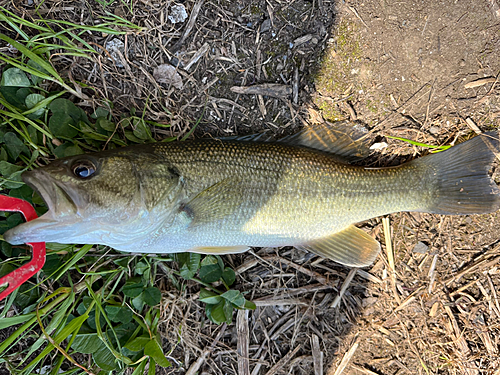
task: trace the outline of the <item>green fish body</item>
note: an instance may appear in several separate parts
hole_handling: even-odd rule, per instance
[[[33,221],[19,225],[5,233],[5,239],[12,244],[32,242],[89,243],[108,245],[120,251],[150,253],[169,253],[186,251],[221,254],[245,251],[250,246],[299,246],[341,263],[352,266],[368,266],[380,251],[380,245],[373,238],[352,224],[398,211],[415,211],[445,214],[468,214],[492,212],[500,207],[499,189],[487,174],[499,141],[488,135],[482,135],[443,152],[420,158],[397,167],[385,168],[370,168],[355,166],[339,161],[339,157],[312,142],[268,142],[214,139],[142,145],[57,160],[45,167],[23,174],[23,180],[40,193],[49,207],[47,214]]]

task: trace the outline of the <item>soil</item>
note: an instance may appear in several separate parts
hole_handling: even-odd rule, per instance
[[[96,60],[53,61],[64,74],[89,86],[79,104],[88,110],[110,100],[116,119],[134,107],[150,120],[171,125],[170,129],[153,128],[156,139],[187,134],[198,121],[195,137],[241,135],[264,132],[280,136],[293,133],[308,123],[343,120],[360,121],[375,135],[378,146],[367,163],[380,166],[395,165],[426,152],[423,148],[386,137],[394,136],[434,145],[455,143],[500,126],[500,10],[498,0],[459,1],[311,0],[280,0],[200,1],[199,13],[193,0],[182,1],[189,15],[198,14],[189,34],[182,36],[189,28],[189,19],[175,24],[168,20],[175,2],[155,0],[113,2],[104,9],[144,28],[140,31],[123,36],[84,34],[86,40],[101,46],[117,38],[125,44],[121,54],[99,56]],[[203,307],[189,290],[181,296],[165,282],[165,303],[163,331],[167,346],[176,344],[178,328],[182,325],[182,340],[171,355],[177,366],[164,373],[184,374],[206,350],[199,374],[243,374],[244,361],[238,354],[245,337],[249,343],[249,367],[252,374],[499,374],[500,362],[500,278],[500,213],[457,217],[407,213],[390,215],[393,251],[387,250],[381,218],[361,224],[383,244],[384,250],[371,268],[355,271],[292,249],[258,249],[250,253],[225,258],[239,270],[237,288],[259,304],[256,310],[240,318],[240,323],[221,328],[206,321]],[[104,11],[99,2],[47,1],[39,8],[42,16],[92,25]],[[267,88],[260,95],[235,93],[234,86],[255,86],[268,83],[285,86]],[[153,71],[163,63],[178,67],[176,81]],[[30,0],[11,7],[28,18],[35,13]],[[493,167],[493,177],[499,184],[498,161]],[[391,271],[390,254],[395,254],[395,271]],[[347,278],[345,292],[335,301]]]

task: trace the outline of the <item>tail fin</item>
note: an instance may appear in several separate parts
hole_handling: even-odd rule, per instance
[[[493,212],[500,208],[500,192],[497,186],[488,174],[490,167],[495,155],[499,155],[500,145],[498,132],[488,132],[447,150],[430,156],[414,160],[411,163],[420,167],[424,167],[434,176],[430,177],[434,182],[434,190],[428,206],[422,211],[441,214],[477,214]]]

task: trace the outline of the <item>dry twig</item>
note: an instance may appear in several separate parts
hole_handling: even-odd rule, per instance
[[[238,364],[238,374],[245,375],[250,375],[249,362],[249,331],[248,322],[249,310],[238,310],[236,323],[238,340],[237,342]]]
[[[355,337],[354,342],[351,347],[344,355],[339,365],[335,370],[335,367],[331,367],[327,375],[341,375],[351,360],[359,345],[357,341],[357,337]]]
[[[223,323],[218,334],[210,346],[206,349],[203,352],[199,357],[190,367],[186,373],[186,375],[194,375],[198,373],[198,371],[207,358],[214,349],[226,330],[226,323]]]
[[[235,86],[231,87],[231,91],[240,94],[245,94],[249,95],[253,94],[258,95],[264,95],[281,99],[285,99],[292,94],[293,90],[292,86],[288,85],[278,84],[257,84],[259,85],[247,86]]]
[[[396,276],[394,258],[392,243],[390,225],[388,216],[382,219],[383,225],[385,240],[387,256],[388,257],[389,271],[391,279],[391,283],[394,295],[395,298],[398,304],[402,304],[396,287]]]
[[[175,44],[175,45],[170,48],[170,52],[174,53],[175,52],[179,50],[183,44],[185,40],[191,32],[196,22],[196,20],[200,12],[202,6],[204,2],[204,0],[198,0],[192,9],[188,23],[181,37]]]
[[[314,369],[314,375],[323,375],[323,353],[320,348],[319,339],[318,335],[313,334],[311,338]]]
[[[281,370],[282,370],[283,366],[291,360],[300,349],[302,345],[298,345],[294,350],[290,351],[273,366],[266,374],[267,375],[272,375],[276,374]]]

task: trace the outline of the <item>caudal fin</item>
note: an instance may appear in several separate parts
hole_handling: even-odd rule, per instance
[[[429,178],[434,181],[434,190],[427,208],[421,211],[442,214],[477,214],[493,212],[500,208],[500,193],[498,187],[488,174],[495,154],[500,154],[499,133],[490,131],[447,150],[430,156],[414,160],[413,164],[424,168],[432,174]]]

